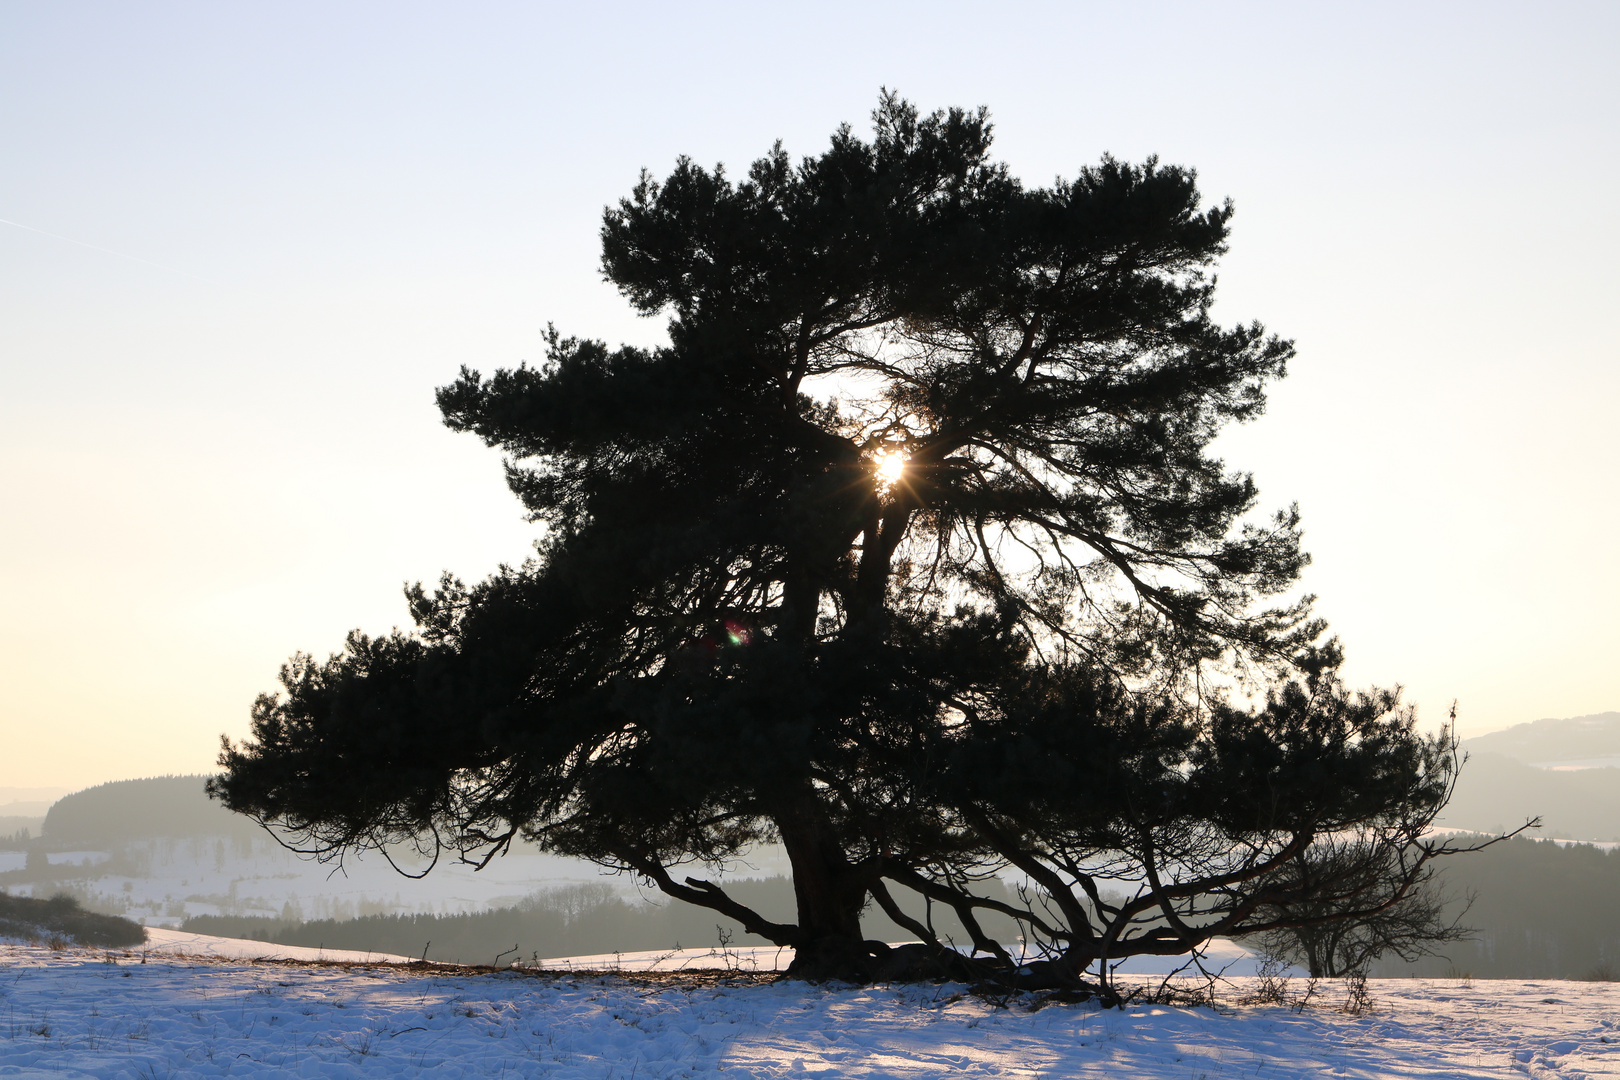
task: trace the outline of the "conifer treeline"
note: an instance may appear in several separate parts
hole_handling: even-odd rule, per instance
[[[767,944],[746,934],[737,923],[704,909],[655,896],[650,902],[630,900],[601,885],[585,885],[545,891],[515,906],[464,914],[373,915],[347,920],[319,920],[297,923],[266,917],[194,916],[183,924],[184,931],[306,947],[367,951],[421,957],[426,947],[428,960],[487,965],[501,952],[523,959],[720,946],[722,933],[735,948]],[[792,881],[778,877],[727,884],[728,888],[756,910],[792,912]],[[871,938],[904,942],[915,938],[874,909],[867,912],[862,924]],[[953,916],[937,905],[931,915],[940,934],[965,943],[968,937]],[[1002,920],[994,929],[1007,936],[1017,936],[1011,920]],[[919,904],[909,915],[928,917]]]
[[[1475,899],[1462,921],[1478,931],[1472,939],[1446,945],[1443,956],[1429,957],[1410,965],[1390,957],[1375,966],[1372,974],[1379,977],[1468,975],[1480,978],[1620,978],[1620,851],[1587,844],[1564,845],[1522,838],[1503,842],[1450,863],[1444,876],[1455,910],[1469,894]]]

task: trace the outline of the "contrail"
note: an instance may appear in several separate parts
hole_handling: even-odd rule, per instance
[[[33,232],[101,252],[114,255],[173,273],[194,277],[195,275],[125,253],[95,245],[6,219],[0,219],[0,223]]]

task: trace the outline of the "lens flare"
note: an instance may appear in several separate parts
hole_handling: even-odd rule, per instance
[[[905,454],[898,450],[886,450],[876,456],[875,474],[882,488],[885,492],[891,489],[903,477],[908,459]]]

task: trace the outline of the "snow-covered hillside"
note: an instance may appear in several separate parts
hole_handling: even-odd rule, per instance
[[[46,896],[66,891],[90,909],[121,915],[152,926],[176,926],[191,915],[262,916],[293,922],[384,914],[459,914],[515,904],[537,893],[586,883],[629,894],[637,891],[629,877],[607,875],[589,862],[543,854],[521,842],[477,873],[448,853],[420,880],[404,876],[381,854],[351,855],[340,862],[321,863],[292,854],[246,819],[228,812],[205,795],[202,775],[116,781],[67,795],[50,806],[42,834],[20,849],[0,851],[0,887],[14,895]],[[407,851],[394,851],[392,857],[408,873],[425,872],[431,864]],[[741,875],[781,873],[770,852],[762,852],[764,862]]]
[[[403,876],[377,853],[347,858],[341,866],[297,857],[265,838],[246,845],[217,836],[125,842],[109,851],[58,852],[48,856],[53,867],[82,866],[89,872],[38,882],[12,882],[4,887],[14,895],[48,895],[65,889],[92,909],[119,914],[150,926],[176,926],[190,915],[262,915],[290,920],[343,919],[369,914],[470,912],[512,904],[539,891],[584,883],[605,884],[628,893],[635,890],[629,878],[606,876],[594,865],[522,848],[476,872],[447,858],[420,880]],[[21,868],[23,853],[0,853],[0,871]]]
[[[1438,1080],[1504,1076],[1578,1078],[1620,1075],[1620,984],[1396,980],[1372,984],[1376,1011],[1356,1017],[1339,1010],[1337,986],[1316,1007],[1237,1005],[1248,986],[1235,980],[1221,1008],[1136,1007],[1106,1012],[1087,1005],[1051,1005],[1033,1012],[1022,1001],[990,1002],[953,985],[823,989],[744,976],[675,977],[660,981],[586,975],[418,974],[395,966],[341,967],[123,957],[0,945],[0,1078],[256,1076],[655,1078],[696,1077],[990,1077],[1313,1078],[1325,1076]]]
[[[67,795],[49,807],[42,835],[13,850],[0,850],[0,888],[14,895],[45,896],[67,891],[89,909],[126,916],[150,926],[176,926],[191,916],[266,917],[289,923],[388,914],[461,914],[514,905],[538,893],[585,884],[631,896],[638,891],[630,877],[608,875],[587,861],[544,854],[521,842],[477,873],[448,851],[425,877],[414,879],[399,873],[421,874],[433,864],[405,849],[389,852],[395,863],[375,852],[323,863],[291,853],[248,820],[227,811],[206,796],[202,775],[116,781]],[[765,877],[786,872],[786,860],[777,849],[761,848],[733,868],[736,877]]]

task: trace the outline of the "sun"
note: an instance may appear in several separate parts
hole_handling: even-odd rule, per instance
[[[884,450],[876,456],[875,474],[883,491],[888,491],[903,477],[906,468],[907,456],[900,450]]]

